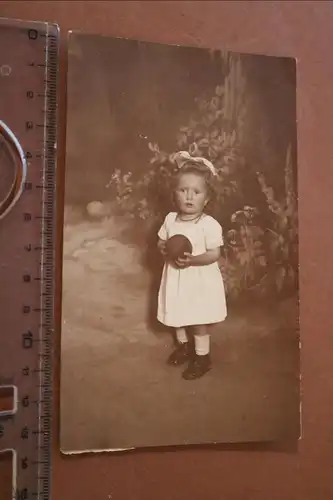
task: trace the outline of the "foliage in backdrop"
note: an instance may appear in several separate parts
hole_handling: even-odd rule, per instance
[[[139,220],[143,231],[148,231],[152,224],[162,220],[172,206],[171,178],[176,168],[173,158],[176,151],[187,150],[195,156],[201,155],[212,161],[217,170],[216,199],[210,209],[211,213],[224,227],[225,249],[220,261],[220,267],[224,277],[228,295],[234,299],[246,293],[259,294],[273,294],[296,293],[298,278],[298,243],[297,200],[291,140],[285,154],[285,160],[281,168],[284,178],[283,187],[270,185],[260,164],[253,165],[247,158],[248,131],[251,126],[251,112],[248,105],[249,101],[246,73],[240,56],[221,53],[222,62],[226,68],[224,81],[216,87],[213,96],[199,96],[196,100],[196,108],[189,120],[178,132],[175,142],[175,151],[162,151],[157,143],[148,143],[152,158],[146,170],[139,173],[114,171],[108,185],[111,192],[111,198],[116,200],[118,210],[132,219],[136,226]],[[261,203],[255,205],[248,200],[248,185],[255,187],[261,196]]]

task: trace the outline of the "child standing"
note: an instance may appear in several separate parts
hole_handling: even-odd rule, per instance
[[[166,261],[163,270],[158,297],[158,308],[157,319],[167,326],[175,328],[177,340],[177,349],[169,356],[168,363],[174,365],[181,365],[188,361],[188,367],[183,373],[183,379],[192,380],[201,377],[211,369],[210,348],[210,332],[212,325],[224,321],[227,314],[225,293],[223,279],[218,265],[223,239],[221,226],[214,218],[204,213],[205,208],[210,200],[212,195],[214,177],[216,173],[213,165],[205,158],[193,158],[186,152],[178,152],[175,159],[179,168],[176,178],[174,195],[177,212],[171,212],[166,216],[163,224],[158,233],[158,246],[163,255],[166,255],[166,241],[175,234],[181,234],[187,237],[192,245],[192,254],[186,253],[174,262]],[[195,354],[190,352],[188,332],[194,336]]]

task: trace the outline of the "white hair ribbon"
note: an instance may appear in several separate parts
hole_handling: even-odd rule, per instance
[[[188,161],[199,164],[206,166],[211,172],[213,176],[218,175],[214,166],[210,161],[203,157],[194,157],[190,155],[187,151],[179,151],[174,155],[174,159],[176,162],[179,168],[182,168]]]

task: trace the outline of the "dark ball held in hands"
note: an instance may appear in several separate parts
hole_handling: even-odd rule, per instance
[[[172,261],[176,261],[179,257],[183,257],[185,252],[188,253],[192,253],[192,245],[189,239],[183,235],[177,234],[167,240],[166,245],[166,249],[168,258]]]

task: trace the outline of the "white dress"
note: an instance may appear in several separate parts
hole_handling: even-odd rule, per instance
[[[170,327],[179,327],[217,323],[223,321],[226,317],[227,313],[225,293],[223,279],[217,262],[203,266],[195,266],[182,269],[178,269],[170,263],[166,262],[163,269],[158,298],[158,307],[157,320]],[[184,221],[177,219],[177,212],[171,212],[166,217],[158,233],[159,239],[166,240],[176,234],[183,234],[191,241],[193,249],[193,255],[200,255],[211,249],[223,246],[223,235],[221,225],[212,217],[203,213],[198,221]]]

